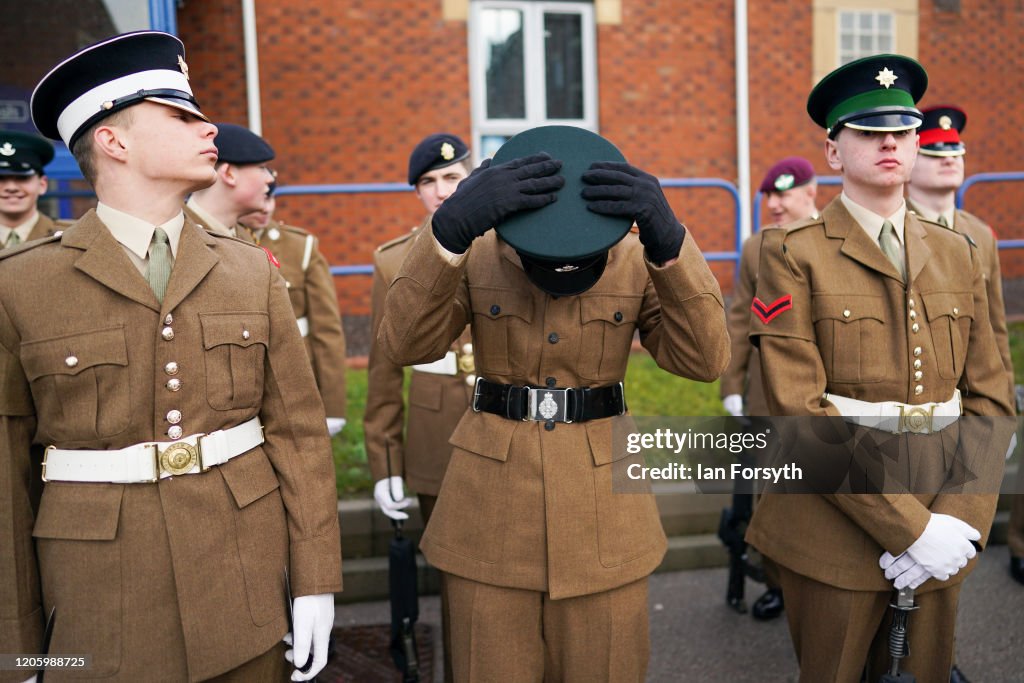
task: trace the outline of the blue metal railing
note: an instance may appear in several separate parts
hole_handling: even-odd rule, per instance
[[[969,189],[976,184],[980,183],[1003,182],[1011,181],[1016,182],[1024,181],[1024,172],[992,172],[990,173],[981,173],[973,175],[967,178],[958,190],[956,194],[956,204],[957,208],[962,208],[963,204],[964,196]],[[1007,240],[997,240],[998,249],[1020,248],[1024,247],[1024,239],[1009,239]]]

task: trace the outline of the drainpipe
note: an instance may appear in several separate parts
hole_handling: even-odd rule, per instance
[[[258,135],[262,135],[262,120],[256,22],[255,0],[241,0],[244,42],[245,64],[248,121],[250,130]]]
[[[740,241],[746,239],[751,233],[750,145],[748,54],[747,0],[735,0],[735,23],[736,101],[738,189],[740,200]]]

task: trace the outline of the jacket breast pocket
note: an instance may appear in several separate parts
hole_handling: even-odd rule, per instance
[[[884,302],[882,297],[863,295],[840,294],[836,295],[813,295],[812,300],[812,318],[826,374],[831,383],[868,383],[880,381],[893,371],[893,362],[888,354],[892,352],[885,337]]]
[[[579,298],[582,329],[579,356],[577,365],[579,375],[584,378],[601,382],[618,381],[624,376],[642,299],[641,295],[584,295]]]
[[[66,335],[58,338],[24,342],[21,347],[21,362],[30,384],[40,422],[46,428],[43,436],[49,440],[86,440],[117,435],[129,426],[132,409],[127,350],[123,326],[118,326]]]
[[[529,331],[533,318],[533,303],[531,297],[515,290],[470,286],[470,294],[473,316],[474,355],[478,373],[485,376],[508,374],[518,368],[512,366],[512,358],[521,363],[526,354]]]
[[[200,314],[203,338],[208,404],[216,410],[248,409],[258,406],[263,390],[265,357],[269,340],[269,316],[264,312],[240,312]]]
[[[974,303],[972,294],[968,292],[935,292],[921,295],[934,347],[936,365],[939,376],[945,379],[958,379],[963,371],[970,331],[974,316]]]

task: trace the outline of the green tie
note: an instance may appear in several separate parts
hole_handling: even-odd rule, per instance
[[[15,230],[11,230],[5,243],[4,248],[13,247],[21,243],[21,239],[19,235]]]
[[[147,278],[158,300],[163,303],[171,270],[171,257],[168,236],[162,228],[156,227],[150,248],[148,274]]]
[[[879,237],[879,244],[882,251],[885,255],[896,268],[901,277],[905,279],[905,273],[903,261],[900,253],[899,242],[893,225],[890,221],[886,220],[883,224]]]
[[[938,224],[948,229],[951,228],[945,216],[940,214],[937,219]]]

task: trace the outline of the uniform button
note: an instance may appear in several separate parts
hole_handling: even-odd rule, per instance
[[[851,314],[851,312],[849,309],[845,309],[842,313],[843,317],[845,318],[849,318]]]
[[[174,440],[180,439],[183,433],[182,427],[176,425],[169,428],[167,432],[168,437]]]
[[[244,329],[243,328],[242,334],[242,336],[241,334],[243,340],[248,340],[251,336],[249,331]]]
[[[171,313],[167,314],[164,320],[164,324],[168,326],[172,324],[173,322],[173,317]]]
[[[912,310],[911,310],[909,314],[909,318],[913,321],[917,319],[917,315],[916,311]]]
[[[545,430],[550,431],[554,430],[555,428],[555,422],[550,420],[549,420],[545,422],[544,426]]]
[[[549,343],[554,344],[558,342],[559,341],[559,337],[557,333],[553,332],[549,334],[548,339]]]
[[[914,361],[913,366],[916,371],[922,367],[922,363],[920,359],[918,359]]]
[[[68,368],[72,368],[76,367],[79,363],[79,359],[74,355],[70,355],[65,358],[65,364]]]
[[[919,347],[915,347],[913,351],[913,355],[916,357],[920,356],[922,352],[922,348],[918,346]]]
[[[490,313],[491,315],[495,315],[499,314],[501,310],[500,306],[495,304],[490,307]]]
[[[556,378],[552,377],[548,377],[545,379],[545,383],[548,388],[552,388],[556,387],[557,381],[556,383]]]
[[[915,381],[919,381],[921,380],[923,376],[923,372],[919,370],[916,370],[914,374],[914,379]]]
[[[182,415],[180,411],[176,409],[172,409],[166,414],[165,419],[172,425],[180,423],[182,418]]]
[[[163,328],[161,332],[162,338],[167,341],[173,340],[174,336],[174,332],[172,328],[168,326]]]
[[[175,362],[171,361],[164,366],[164,370],[166,374],[172,376],[177,374],[179,370],[179,365]]]
[[[922,385],[917,385],[914,390],[915,395],[919,395],[922,394],[924,389]]]
[[[959,310],[958,307],[954,307],[952,310],[952,311],[954,315],[955,316],[959,314]]]
[[[173,378],[168,380],[165,386],[169,390],[173,392],[179,391],[181,387],[181,379]]]
[[[615,321],[617,322],[621,322],[623,320],[623,316],[621,312],[617,311],[616,311],[613,316]]]
[[[468,355],[473,353],[473,347],[471,343],[465,343],[462,348],[462,352],[464,355]]]
[[[470,374],[465,377],[466,384],[470,386],[474,386],[477,378],[475,374]]]
[[[915,333],[919,332],[920,327],[918,323],[914,323],[911,327],[913,333]]]
[[[909,299],[908,304],[908,305],[910,309],[914,309],[915,307],[915,303],[914,299]]]

